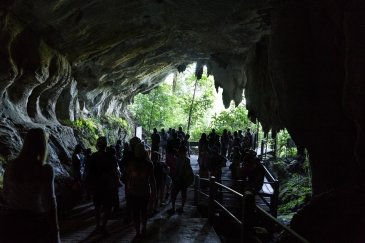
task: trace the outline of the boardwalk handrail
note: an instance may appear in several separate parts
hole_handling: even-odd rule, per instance
[[[275,217],[277,216],[277,211],[279,196],[279,182],[271,173],[263,163],[262,162],[262,167],[263,167],[265,172],[265,176],[273,189],[273,193],[274,194],[270,195],[270,203],[264,198],[265,194],[259,193],[260,198],[268,205],[270,209],[270,213]]]
[[[277,211],[279,196],[279,182],[270,172],[264,164],[261,165],[263,166],[265,173],[265,177],[266,177],[268,181],[263,183],[266,184],[270,184],[273,190],[272,194],[269,194],[264,192],[260,192],[257,194],[262,200],[269,208],[270,209],[270,213],[275,217],[277,216]],[[221,178],[221,181],[227,181],[238,182],[240,183],[245,181],[243,180],[237,180],[225,178]],[[269,197],[270,201],[267,200],[267,197]],[[209,179],[205,179],[206,182]],[[203,178],[200,179],[203,180]]]
[[[209,199],[209,217],[211,221],[214,215],[214,211],[215,205],[222,209],[225,213],[237,223],[241,226],[241,242],[247,241],[248,234],[248,230],[250,227],[250,223],[252,218],[255,211],[259,213],[269,221],[273,224],[278,226],[298,241],[298,242],[309,243],[308,241],[293,230],[283,224],[279,221],[273,216],[268,213],[260,207],[256,205],[255,200],[254,194],[248,191],[242,194],[222,184],[217,182],[214,176],[210,177],[210,179],[202,178],[196,173],[194,183],[194,204],[198,206],[199,200],[199,196],[202,195]],[[223,188],[236,195],[241,199],[242,206],[242,210],[241,219],[239,219],[223,205],[215,199],[217,194],[218,188]],[[200,181],[209,181],[209,195],[205,193],[200,190]]]
[[[265,210],[260,207],[256,205],[256,209],[263,215],[275,224],[277,225],[283,230],[290,233],[294,237],[302,242],[310,242],[308,241],[296,232],[279,221],[270,214],[265,211]]]

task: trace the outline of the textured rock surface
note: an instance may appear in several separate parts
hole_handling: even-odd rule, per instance
[[[313,176],[313,191],[316,195],[345,186],[361,185],[361,179],[364,175],[365,119],[364,88],[365,31],[364,2],[359,0],[289,1],[251,0],[245,1],[212,1],[200,0],[194,1],[154,0],[118,1],[112,0],[74,1],[16,0],[0,2],[0,153],[1,157],[14,156],[19,149],[25,131],[31,127],[42,126],[51,134],[50,144],[51,160],[56,166],[60,176],[67,176],[66,167],[72,146],[76,143],[71,129],[61,125],[59,121],[76,118],[86,113],[123,115],[126,104],[138,93],[153,89],[168,73],[183,69],[186,64],[196,61],[201,65],[206,64],[209,72],[215,76],[217,87],[224,87],[223,99],[226,106],[232,99],[238,104],[244,89],[251,119],[260,121],[266,131],[286,127],[298,145],[307,148],[310,156]],[[302,217],[303,221],[314,221],[309,217]],[[298,213],[297,222],[302,219]]]
[[[225,105],[231,100],[240,101],[244,83],[243,67],[249,47],[267,33],[268,26],[257,10],[269,8],[268,1],[249,1],[245,3],[234,1],[199,1],[192,3],[188,1],[74,1],[23,1],[2,2],[1,15],[1,25],[0,96],[1,112],[5,122],[1,131],[4,144],[1,153],[13,156],[19,149],[22,133],[30,127],[40,125],[49,125],[54,135],[58,132],[64,132],[66,137],[71,132],[59,125],[59,121],[76,118],[88,111],[96,115],[105,114],[123,114],[125,106],[135,94],[147,91],[155,86],[178,67],[197,61],[210,64],[210,72],[217,76],[217,85],[225,88],[224,95]],[[66,160],[66,152],[75,141],[70,141],[66,146],[57,143],[57,139],[50,139],[55,148],[61,145],[63,150],[60,161]],[[10,134],[10,129],[16,129],[16,134]]]

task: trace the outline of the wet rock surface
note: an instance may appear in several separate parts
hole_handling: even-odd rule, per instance
[[[71,129],[61,125],[60,121],[77,118],[89,113],[96,115],[107,114],[124,115],[126,106],[137,93],[147,92],[158,84],[168,73],[183,69],[186,64],[197,61],[199,65],[207,64],[208,72],[216,76],[216,87],[224,87],[223,99],[226,106],[231,99],[238,103],[244,90],[251,119],[260,121],[265,131],[286,127],[297,145],[308,150],[312,169],[313,193],[317,195],[332,190],[338,190],[344,182],[349,185],[359,185],[364,175],[365,120],[364,87],[365,34],[364,1],[271,1],[267,0],[253,1],[139,1],[70,1],[16,0],[0,2],[0,154],[3,161],[16,155],[21,146],[23,136],[29,128],[42,126],[50,133],[50,159],[59,176],[68,176],[67,165],[72,148],[76,143]]]

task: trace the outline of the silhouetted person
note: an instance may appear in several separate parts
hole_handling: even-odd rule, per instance
[[[171,214],[175,212],[175,204],[178,193],[181,191],[182,199],[182,203],[181,207],[177,210],[178,212],[182,213],[186,200],[187,191],[187,187],[191,185],[193,178],[193,174],[190,163],[190,159],[187,156],[187,149],[185,146],[181,146],[178,152],[178,155],[176,161],[176,169],[173,175],[172,176],[173,185],[172,186],[171,199],[172,207],[169,211],[170,215]]]
[[[57,215],[57,208],[54,187],[54,174],[52,166],[46,163],[48,136],[42,128],[30,129],[25,138],[22,149],[17,158],[9,162],[6,168],[4,176],[4,199],[7,205],[10,209],[0,219],[0,242],[8,243],[13,242],[19,243],[28,242],[60,242]]]
[[[77,144],[75,147],[74,151],[72,155],[72,163],[73,175],[75,182],[81,182],[81,159],[82,147],[80,144]]]
[[[216,137],[217,135],[215,129],[214,130],[213,128],[207,137],[208,142],[210,147],[213,147],[215,142],[216,142]]]
[[[230,139],[226,128],[225,130],[224,128],[223,133],[221,137],[221,155],[225,157],[227,156],[227,151],[230,144]]]
[[[185,134],[181,126],[178,128],[177,134],[178,136],[181,135],[182,136],[182,140],[186,139],[185,138]]]
[[[184,140],[182,140],[181,145],[181,146],[185,146],[187,149],[187,153],[190,158],[190,143],[189,138],[190,140],[190,135],[188,134],[186,134]]]
[[[256,193],[258,193],[261,189],[263,185],[264,181],[265,170],[264,169],[260,161],[256,156],[256,154],[253,150],[249,150],[249,151],[245,156],[243,159],[243,166],[241,170],[241,175],[242,179],[246,181],[245,184],[245,188],[246,190],[250,190]]]
[[[119,187],[121,186],[120,182],[121,174],[119,168],[118,162],[116,154],[116,149],[112,146],[108,146],[110,147],[107,147],[106,151],[110,157],[113,162],[113,164],[117,167],[114,171],[117,173],[118,181],[118,186],[116,187],[114,187],[113,206],[113,211],[114,213],[119,212],[120,207],[119,194]]]
[[[213,147],[211,150],[210,154],[209,165],[210,176],[215,176],[218,182],[221,182],[222,171],[222,167],[225,166],[226,161],[225,157],[221,156],[219,153],[219,148],[217,147]]]
[[[160,137],[159,133],[158,133],[156,128],[153,129],[153,134],[151,136],[151,147],[152,151],[154,151],[159,152],[160,140],[161,140]]]
[[[124,179],[123,183],[126,185],[125,188],[126,209],[126,213],[124,219],[124,223],[129,224],[132,220],[132,208],[131,201],[129,195],[129,190],[127,185],[128,183],[128,177],[129,179],[128,171],[127,169],[130,164],[134,162],[135,158],[134,152],[137,145],[141,143],[141,140],[137,137],[133,137],[130,141],[128,147],[125,144],[125,148],[123,152],[122,165],[123,170],[124,172],[122,178],[125,178]]]
[[[199,166],[199,176],[202,178],[209,178],[209,172],[210,156],[211,150],[210,152],[209,146],[205,144],[206,145],[203,145],[199,152],[198,162]],[[201,181],[201,186],[203,187],[207,186],[207,182],[205,181]]]
[[[247,146],[248,148],[252,148],[253,146],[253,136],[251,132],[250,133],[250,128],[247,128],[245,135],[245,137],[247,141]]]
[[[116,170],[117,166],[114,159],[106,152],[107,145],[107,141],[105,137],[98,137],[96,147],[98,151],[92,154],[89,163],[89,173],[88,186],[91,191],[93,195],[93,200],[95,208],[96,226],[94,233],[98,233],[102,234],[107,235],[106,225],[111,213],[111,210],[113,206],[115,197],[115,188],[118,187],[118,174]]]
[[[242,142],[244,137],[243,132],[242,130],[238,130],[238,132],[237,136],[240,141],[241,144]]]
[[[156,195],[156,187],[154,173],[154,168],[152,162],[149,160],[147,151],[145,151],[144,146],[141,142],[135,146],[134,154],[134,158],[133,162],[129,163],[127,169],[127,173],[128,177],[126,187],[128,188],[129,200],[130,200],[133,214],[133,219],[136,231],[136,235],[134,240],[142,239],[146,232],[147,216],[147,209],[149,201],[152,196],[152,201]],[[142,231],[141,228],[141,219],[142,221]]]
[[[159,205],[163,203],[163,195],[166,182],[166,178],[169,171],[167,165],[163,162],[161,162],[161,156],[160,154],[156,152],[152,152],[151,157],[151,161],[153,162],[154,168],[154,172],[156,184],[156,198],[154,202],[153,203],[153,210],[156,211]]]
[[[162,155],[161,159],[164,159],[166,155],[166,150],[168,135],[162,127],[160,134],[161,142],[160,141],[161,147],[161,157]]]

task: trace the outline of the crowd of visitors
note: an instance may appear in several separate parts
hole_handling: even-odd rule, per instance
[[[222,173],[222,167],[226,166],[227,159],[231,159],[231,163],[230,167],[233,179],[237,179],[242,181],[241,191],[250,190],[254,192],[258,192],[262,188],[265,172],[263,167],[253,148],[255,142],[249,128],[248,128],[244,135],[242,130],[234,131],[233,134],[225,129],[220,137],[213,128],[209,135],[203,133],[199,141],[199,155],[198,159],[199,165],[199,173],[200,177],[207,178],[214,175],[218,182],[220,182]]]
[[[142,239],[146,233],[147,225],[147,218],[158,211],[160,206],[164,206],[170,203],[172,207],[168,210],[168,214],[183,213],[187,194],[187,188],[193,183],[194,177],[192,168],[190,164],[190,137],[180,126],[177,130],[170,128],[166,133],[163,128],[159,133],[155,127],[151,136],[151,147],[144,141],[137,137],[133,137],[130,141],[123,144],[119,139],[115,145],[108,145],[107,137],[98,137],[96,144],[96,152],[92,153],[91,148],[83,149],[80,144],[76,145],[71,158],[72,165],[73,185],[83,189],[88,198],[92,197],[95,210],[95,220],[96,224],[94,234],[108,235],[107,223],[113,212],[119,212],[119,188],[124,185],[126,204],[124,219],[125,223],[134,223],[136,232],[135,241]],[[9,164],[5,171],[4,182],[5,201],[11,206],[12,215],[23,214],[36,223],[27,226],[23,226],[27,221],[22,217],[14,217],[9,221],[8,228],[19,230],[19,233],[9,230],[6,235],[10,234],[19,238],[17,242],[27,242],[22,238],[22,232],[28,233],[26,238],[32,237],[42,239],[38,242],[59,242],[56,199],[55,200],[53,168],[46,163],[47,147],[47,136],[43,129],[31,129],[25,139],[23,147],[18,157]],[[203,133],[199,141],[198,154],[199,173],[201,177],[215,176],[220,182],[222,174],[222,170],[228,159],[232,161],[230,167],[234,179],[240,179],[245,182],[243,187],[257,192],[262,187],[264,172],[260,162],[252,148],[254,144],[253,137],[248,128],[245,134],[241,130],[233,133],[226,130],[219,136],[214,129],[208,134]],[[181,191],[182,203],[177,210],[175,207],[176,198]],[[21,219],[22,227],[14,227]]]
[[[96,226],[94,233],[108,235],[106,225],[112,211],[119,211],[119,199],[118,192],[122,182],[125,186],[126,210],[124,217],[124,223],[134,222],[136,233],[135,241],[139,240],[145,236],[148,216],[157,212],[160,206],[165,206],[171,202],[171,208],[168,212],[172,215],[175,211],[175,201],[180,191],[182,196],[182,205],[177,211],[182,214],[186,198],[187,187],[193,183],[193,173],[188,156],[189,136],[184,133],[181,127],[177,131],[170,129],[166,132],[162,128],[160,133],[154,128],[151,137],[151,147],[146,142],[137,137],[133,137],[130,141],[122,146],[122,142],[118,140],[115,146],[108,146],[106,137],[100,137],[96,143],[97,152],[80,159],[81,145],[76,145],[72,158],[72,166],[75,183],[81,183],[92,196],[95,208]]]

